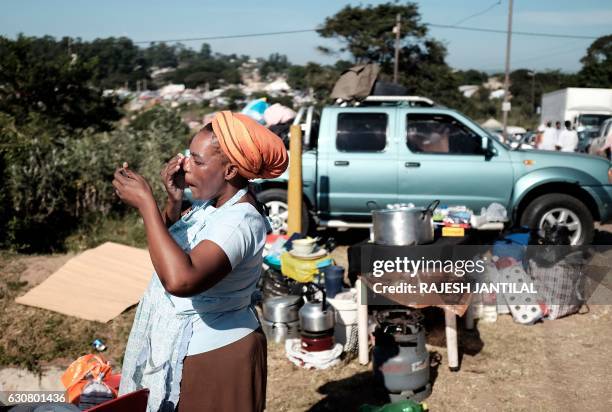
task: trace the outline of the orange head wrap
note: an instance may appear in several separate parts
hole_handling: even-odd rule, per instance
[[[248,116],[228,111],[221,111],[215,115],[211,123],[222,150],[233,164],[237,165],[240,175],[248,179],[261,178],[274,178],[280,176],[286,169],[288,165],[288,155],[282,140],[274,133]]]

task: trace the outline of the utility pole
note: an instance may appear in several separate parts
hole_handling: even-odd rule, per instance
[[[399,12],[396,17],[396,24],[393,29],[393,33],[396,35],[395,42],[394,68],[394,72],[393,79],[394,83],[398,83],[398,72],[399,56],[400,42],[401,20],[401,15]]]
[[[508,114],[510,110],[509,93],[509,85],[510,63],[511,46],[512,24],[512,20],[513,0],[509,0],[508,28],[507,31],[506,57],[505,66],[504,94],[503,105],[502,103],[503,121],[503,137],[506,142],[508,140],[507,129]]]
[[[535,115],[536,110],[535,99],[535,82],[536,72],[534,69],[532,72],[531,70],[532,79],[531,90],[532,110],[532,111]]]

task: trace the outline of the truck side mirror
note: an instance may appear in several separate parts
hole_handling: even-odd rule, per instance
[[[497,155],[497,151],[488,137],[482,137],[482,140],[481,147],[486,159],[488,159],[492,157]]]

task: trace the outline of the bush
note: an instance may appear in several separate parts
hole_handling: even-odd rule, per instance
[[[126,160],[132,169],[144,175],[151,185],[157,198],[161,200],[164,189],[159,177],[159,172],[166,161],[187,145],[188,129],[172,111],[159,108],[146,115],[151,119],[147,124],[140,122],[136,126],[104,133],[95,133],[90,130],[71,135],[59,125],[50,124],[36,118],[17,129],[9,116],[0,117],[0,164],[3,168],[2,183],[5,189],[0,201],[0,216],[4,225],[0,240],[3,246],[22,251],[31,252],[63,250],[66,237],[81,226],[107,218],[112,215],[123,216],[127,209],[117,198],[112,187],[112,177],[115,169]]]

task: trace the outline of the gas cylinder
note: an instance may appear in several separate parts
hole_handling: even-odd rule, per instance
[[[422,316],[419,311],[403,310],[390,310],[377,313],[376,317],[378,325],[375,331],[375,345],[373,353],[373,361],[375,377],[384,384],[392,401],[407,399],[419,402],[425,399],[431,394],[429,354],[425,345],[426,341],[425,332],[421,322]]]

